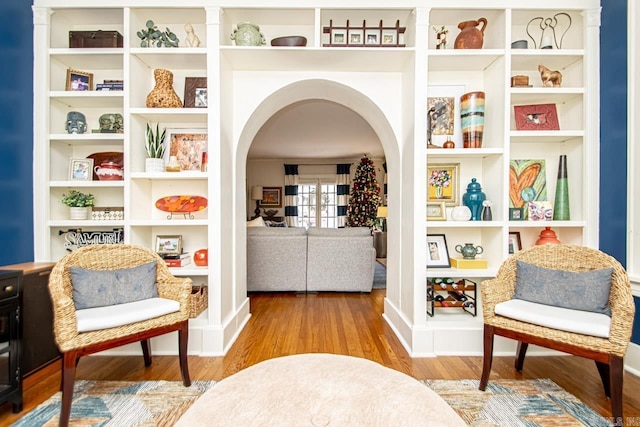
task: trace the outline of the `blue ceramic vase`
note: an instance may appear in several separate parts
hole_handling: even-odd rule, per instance
[[[476,178],[472,178],[471,182],[468,184],[466,193],[463,196],[463,204],[469,208],[471,212],[471,221],[477,221],[481,220],[482,209],[483,207],[483,203],[486,199],[486,195],[482,190],[481,185],[477,182]]]

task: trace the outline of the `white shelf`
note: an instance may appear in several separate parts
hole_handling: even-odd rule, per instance
[[[428,220],[427,223],[427,228],[495,228],[501,228],[505,226],[505,222],[503,221],[447,221]]]
[[[151,122],[171,122],[194,123],[207,124],[207,108],[140,108],[136,107],[130,109],[131,114],[139,116]],[[198,126],[201,127],[206,128],[206,126]]]
[[[128,223],[133,227],[144,227],[167,226],[189,226],[193,227],[198,226],[205,226],[209,225],[209,221],[206,219],[183,219],[183,214],[174,213],[174,219],[144,220],[132,220]]]
[[[68,180],[66,181],[50,181],[50,186],[53,188],[60,187],[65,188],[78,187],[99,188],[112,187],[116,188],[120,188],[124,187],[124,180],[104,181],[79,181],[81,180],[73,181]]]
[[[509,228],[542,228],[546,227],[559,228],[583,228],[587,225],[585,221],[530,221],[524,220],[522,221],[509,221],[508,224]]]
[[[580,130],[556,131],[522,131],[512,130],[510,133],[510,139],[512,143],[530,143],[534,142],[543,143],[560,143],[569,141],[578,138],[584,138],[584,131]]]
[[[166,68],[173,71],[178,70],[190,70],[199,69],[206,70],[207,60],[207,49],[203,47],[193,48],[180,47],[176,48],[130,48],[131,55],[137,58],[151,70],[158,68]]]
[[[98,227],[106,228],[115,227],[124,227],[125,224],[123,220],[51,220],[47,223],[49,227],[66,228],[75,228]]]
[[[539,104],[550,103],[563,103],[576,98],[581,98],[584,94],[584,88],[565,87],[553,88],[531,87],[533,88],[511,88],[511,105],[518,105]]]
[[[91,107],[91,108],[104,107],[123,107],[123,103],[124,91],[51,91],[49,95],[52,101],[60,102],[70,108]]]
[[[483,71],[500,58],[504,56],[505,51],[502,49],[448,49],[439,50],[433,49],[429,51],[429,71],[456,71],[460,70],[469,71]]]
[[[436,149],[427,149],[427,158],[432,159],[466,158],[483,158],[493,156],[498,156],[504,154],[504,148],[462,148],[444,149],[440,148]]]
[[[52,60],[58,61],[73,69],[80,70],[102,70],[123,69],[123,64],[124,52],[123,48],[53,48],[48,50]]]
[[[184,267],[169,267],[169,271],[170,271],[172,275],[177,276],[183,277],[188,276],[207,276],[209,273],[208,267],[199,267],[191,264]]]
[[[427,277],[430,278],[444,277],[459,278],[491,278],[496,276],[497,272],[497,268],[479,269],[467,269],[445,268],[439,268],[427,267]]]
[[[147,180],[181,180],[185,179],[192,180],[206,180],[209,176],[209,172],[189,171],[183,171],[179,172],[150,173],[144,172],[135,172],[128,175],[132,179]]]
[[[512,70],[537,70],[538,65],[542,63],[547,67],[553,70],[564,70],[584,59],[584,50],[580,49],[565,49],[561,50],[547,49],[510,49],[511,56]]]

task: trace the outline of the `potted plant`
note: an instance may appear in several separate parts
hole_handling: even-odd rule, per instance
[[[81,219],[87,219],[89,208],[93,206],[95,201],[93,194],[86,194],[75,190],[71,190],[66,194],[62,194],[62,198],[60,202],[65,205],[70,207],[70,219],[76,220]]]
[[[158,123],[156,123],[154,131],[153,127],[147,122],[145,135],[146,137],[145,147],[149,157],[145,160],[145,168],[146,172],[165,172],[163,156],[165,151],[165,144],[164,144],[166,133],[166,127],[160,132]]]

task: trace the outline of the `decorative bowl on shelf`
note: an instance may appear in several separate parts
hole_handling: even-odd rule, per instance
[[[166,196],[159,199],[155,202],[155,207],[160,210],[171,214],[178,213],[186,214],[200,211],[206,209],[208,203],[207,198],[201,196],[187,195],[173,195],[171,196]]]
[[[306,46],[307,42],[306,38],[302,36],[286,36],[282,37],[278,37],[271,40],[271,46]]]

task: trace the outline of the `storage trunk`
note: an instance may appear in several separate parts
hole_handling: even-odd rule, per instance
[[[69,31],[69,48],[112,48],[123,47],[123,37],[118,31],[107,31],[98,30],[94,31]]]

